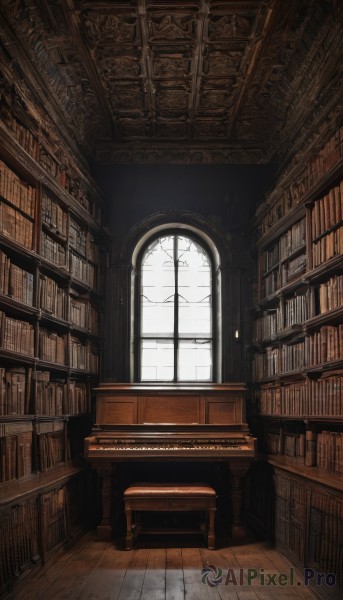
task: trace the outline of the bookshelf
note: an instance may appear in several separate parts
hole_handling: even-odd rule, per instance
[[[282,172],[273,190],[259,208],[256,215],[258,263],[256,293],[252,310],[252,373],[256,431],[259,439],[261,462],[255,469],[248,493],[247,508],[251,513],[251,524],[261,532],[264,528],[295,565],[335,574],[338,582],[334,589],[314,590],[331,598],[340,597],[342,586],[343,440],[342,425],[343,401],[343,128],[338,126],[321,137],[321,143],[309,148],[307,156],[296,159]],[[261,475],[263,464],[268,465],[269,485]],[[268,510],[254,508],[261,498]],[[267,495],[274,497],[273,506]]]
[[[102,267],[105,243],[102,227],[102,197],[81,155],[69,148],[61,132],[45,111],[35,93],[4,59],[0,72],[3,88],[0,103],[0,436],[0,594],[8,592],[28,573],[51,556],[77,533],[87,518],[87,496],[92,497],[89,488],[89,477],[82,460],[83,442],[91,423],[91,388],[98,380],[102,302],[104,287]]]

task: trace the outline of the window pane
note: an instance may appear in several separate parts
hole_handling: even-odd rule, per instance
[[[191,239],[179,235],[178,242],[178,268],[179,334],[181,337],[190,336],[211,336],[212,328],[211,266],[208,255],[202,247]]]
[[[141,381],[172,381],[174,377],[174,345],[172,340],[141,340]]]
[[[210,341],[196,340],[179,341],[178,366],[178,381],[212,381],[212,344]]]
[[[143,256],[141,275],[142,279],[141,296],[141,335],[154,335],[172,336],[174,332],[174,305],[175,283],[175,274],[173,254],[173,250],[174,236],[167,236],[156,240],[150,244]]]

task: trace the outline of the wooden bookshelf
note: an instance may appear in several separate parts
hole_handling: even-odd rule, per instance
[[[343,394],[343,129],[339,126],[335,132],[331,131],[317,147],[311,147],[307,161],[294,159],[292,165],[281,173],[275,187],[258,211],[255,224],[259,227],[257,283],[257,295],[252,312],[252,370],[255,432],[258,436],[261,459],[258,466],[253,467],[248,498],[251,525],[261,532],[264,528],[294,564],[336,574],[338,581],[337,587],[329,592],[329,597],[338,598],[342,590],[343,574],[341,569],[343,488],[343,437],[342,430]],[[257,500],[265,504],[269,510],[255,508]],[[260,484],[260,473],[264,471],[264,484]],[[274,497],[273,503],[267,495]]]
[[[80,460],[84,438],[90,430],[91,388],[98,381],[103,280],[102,266],[105,242],[102,226],[103,199],[84,159],[74,148],[69,149],[62,131],[46,112],[34,90],[29,88],[16,69],[4,60],[1,69],[3,88],[0,103],[0,405],[0,594],[10,591],[14,584],[36,565],[42,563],[75,535],[86,518],[87,476]]]

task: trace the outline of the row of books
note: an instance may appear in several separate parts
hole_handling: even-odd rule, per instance
[[[266,199],[271,206],[270,207],[261,221],[260,230],[260,234],[263,235],[271,229],[281,218],[287,214],[303,201],[313,186],[331,170],[340,161],[343,156],[343,127],[334,132],[327,142],[318,150],[315,156],[309,159],[301,170],[299,168],[296,177],[292,173],[290,178],[286,171],[285,178],[285,182],[280,180],[270,198]],[[303,160],[301,156],[301,164]],[[274,201],[273,195],[276,197]]]
[[[277,242],[270,247],[262,253],[262,273],[266,273],[272,268],[276,267],[279,262],[279,243]]]
[[[99,207],[97,206],[97,202],[92,195],[81,182],[80,178],[74,170],[73,174],[70,170],[71,166],[70,156],[68,159],[68,168],[61,164],[55,157],[53,153],[46,145],[40,144],[37,161],[49,175],[81,205],[94,219],[99,225],[101,222],[101,212]]]
[[[326,312],[337,308],[343,306],[343,275],[336,275],[330,278],[327,282],[320,284],[318,289],[319,301],[319,313],[321,314]]]
[[[4,312],[0,311],[0,348],[21,354],[25,356],[34,356],[34,327],[29,323],[12,318],[6,315]]]
[[[87,232],[85,227],[80,224],[74,219],[70,216],[69,229],[69,245],[73,248],[78,252],[85,257],[87,256]]]
[[[58,481],[55,488],[31,494],[29,498],[22,498],[20,502],[1,507],[0,522],[0,595],[7,595],[10,587],[26,569],[31,567],[41,559],[45,560],[64,542],[76,532],[85,518],[85,507],[86,481],[83,473],[79,473],[63,483]]]
[[[34,246],[34,239],[33,232],[34,234],[33,222],[28,218],[21,214],[19,211],[0,200],[0,234],[8,238],[23,247],[29,250],[32,250]]]
[[[288,328],[303,322],[307,320],[308,316],[306,297],[303,293],[300,295],[296,295],[290,298],[285,298],[285,328]]]
[[[63,209],[59,203],[52,198],[43,187],[42,196],[42,222],[46,224],[49,228],[57,233],[61,238],[67,239],[68,223],[68,213]]]
[[[97,334],[99,330],[99,315],[97,310],[92,306],[88,300],[78,300],[70,297],[70,321],[75,325]]]
[[[342,475],[343,473],[343,432],[323,431],[317,435],[317,466],[321,469],[325,469],[325,471]]]
[[[68,450],[68,444],[66,445],[64,430],[57,432],[50,432],[38,435],[38,460],[39,470],[42,471],[55,467],[62,463],[66,462],[70,457],[70,453]]]
[[[30,323],[12,318],[0,310],[0,348],[14,352],[26,356],[34,356],[34,328]],[[67,355],[67,337],[50,330],[39,329],[39,344],[38,355],[41,360],[62,365],[66,365]],[[76,338],[71,337],[69,347],[70,367],[77,369],[86,370],[92,372],[96,372],[98,364],[98,357],[97,352],[92,350],[89,344],[83,344]]]
[[[286,548],[290,552],[303,562],[305,551],[305,534],[304,530],[306,522],[306,488],[300,482],[292,481],[291,486],[289,479],[276,472],[274,480],[275,482],[275,539],[276,545],[281,544],[282,548]]]
[[[82,370],[89,372],[97,372],[98,366],[98,357],[97,353],[92,351],[92,347],[88,345],[83,344],[76,338],[71,337],[70,344],[70,366],[75,369]]]
[[[66,247],[54,239],[49,235],[43,232],[42,232],[41,236],[40,251],[41,255],[45,258],[50,262],[61,268],[66,268],[67,260],[66,261],[67,253]]]
[[[311,505],[309,513],[308,538],[306,564],[321,572],[332,573],[336,574],[337,580],[336,585],[341,585],[342,579],[342,527],[343,501],[341,496],[328,493],[328,489],[317,487],[311,495]]]
[[[305,344],[303,341],[298,343],[290,344],[284,344],[280,347],[276,348],[267,348],[264,353],[257,354],[253,357],[252,370],[253,378],[256,380],[272,377],[276,375],[289,372],[303,368],[305,365]]]
[[[50,371],[36,371],[35,376],[35,386],[33,386],[32,369],[18,367],[8,368],[0,367],[0,415],[19,415],[32,414],[50,416],[57,416],[83,414],[89,411],[90,394],[88,383],[78,381],[52,378]]]
[[[279,288],[281,284],[280,285],[279,272],[279,268],[277,268],[277,269],[273,271],[267,276],[263,278],[262,283],[262,297],[267,297],[275,293]]]
[[[46,123],[42,121],[36,112],[24,102],[22,98],[13,105],[13,94],[9,95],[5,92],[1,99],[0,113],[3,123],[7,129],[25,151],[64,189],[95,219],[97,223],[101,225],[101,211],[97,200],[85,184],[84,177],[80,176],[80,171],[70,153],[66,156],[57,158],[57,155],[61,155],[61,148],[66,146],[61,139],[55,153],[46,142],[38,141],[38,136],[41,140],[49,138],[49,134],[45,135],[45,129],[50,119],[46,115]],[[22,123],[28,121],[28,114],[31,124],[30,128]],[[51,129],[52,122],[47,127]],[[20,118],[20,111],[24,119]],[[21,104],[21,110],[17,109]],[[57,136],[59,135],[54,127]],[[13,87],[9,83],[9,88]]]
[[[37,498],[29,498],[13,505],[2,509],[0,516],[0,594],[5,593],[7,587],[9,582],[17,580],[19,575],[39,559],[39,524],[38,505]]]
[[[97,271],[95,266],[71,250],[69,252],[69,271],[72,276],[81,281],[92,288],[96,287],[96,275]],[[66,247],[43,232],[41,238],[41,255],[50,262],[62,269],[67,269],[67,252]]]
[[[0,250],[0,294],[8,296],[18,301],[31,306],[33,305],[33,300],[34,278],[32,273],[30,273],[14,264],[4,252]]]
[[[343,325],[336,326],[323,326],[319,331],[305,337],[305,340],[297,343],[289,344],[284,344],[278,348],[266,348],[266,353],[256,354],[253,359],[253,375],[255,379],[261,379],[296,370],[300,370],[305,367],[314,367],[323,363],[329,363],[335,361],[343,360]]]
[[[33,274],[15,265],[5,253],[0,250],[0,294],[6,295],[25,304],[33,306],[34,277]],[[58,318],[67,320],[67,304],[68,294],[66,290],[62,288],[52,279],[41,274],[40,277],[39,307],[44,311]],[[96,334],[98,333],[98,314],[95,308],[90,304],[88,300],[79,300],[71,297],[70,302],[70,319],[71,323],[88,330]]]
[[[4,436],[0,436],[0,482],[2,483],[30,475],[32,471],[32,453],[33,425],[29,422],[13,424],[11,430],[13,431]],[[6,426],[10,429],[9,425]]]
[[[343,374],[326,376],[317,380],[302,380],[295,383],[273,384],[261,387],[260,406],[260,412],[265,415],[298,416],[301,418],[305,416],[341,416],[343,409]]]
[[[285,456],[300,464],[304,465],[305,461],[305,433],[278,433],[268,432],[265,437],[266,447],[267,454]]]
[[[17,367],[9,368],[0,367],[0,415],[20,415],[29,414],[32,394],[31,386],[32,378],[32,368]]]
[[[58,285],[56,281],[44,275],[40,274],[39,304],[40,308],[45,312],[63,320],[67,320],[67,302],[68,294],[66,290]]]
[[[36,198],[36,189],[23,180],[2,161],[0,159],[0,196],[32,218],[35,216]]]
[[[283,318],[280,306],[274,309],[264,311],[261,317],[253,321],[253,337],[254,341],[260,340],[271,337],[280,332],[297,324],[302,323],[307,320],[308,311],[307,306],[306,297],[303,293],[302,295],[296,295],[290,298],[285,298],[284,311],[284,325],[282,321]]]
[[[305,338],[306,366],[315,366],[324,363],[343,359],[343,324],[336,327],[334,326],[324,326],[317,332]]]
[[[287,283],[291,281],[296,277],[297,277],[306,270],[307,262],[307,258],[305,252],[288,261],[281,264],[279,279],[281,286],[287,285]]]
[[[277,333],[281,328],[281,314],[279,306],[279,308],[268,311],[264,311],[261,317],[253,321],[253,340],[256,341],[271,337]]]
[[[332,231],[328,234],[321,238],[316,242],[312,244],[312,268],[315,268],[327,262],[336,256],[343,255],[343,225],[340,228]]]
[[[69,510],[67,489],[64,485],[62,488],[54,490],[53,492],[43,494],[42,501],[45,512],[45,526],[47,527],[48,535],[45,541],[45,552],[48,554],[55,548],[59,546],[66,538],[67,534],[67,511]]]
[[[39,358],[45,361],[62,365],[65,365],[67,357],[66,354],[66,345],[65,338],[55,332],[52,332],[40,329],[39,334]]]
[[[265,437],[266,449],[267,453],[273,455],[283,456],[300,465],[315,466],[330,473],[343,474],[343,433],[332,431],[323,431],[317,434],[314,432],[299,433],[285,432],[281,429],[279,433],[267,432]]]
[[[289,256],[297,251],[301,248],[305,246],[306,242],[306,219],[304,218],[294,224],[285,234],[281,236],[279,240],[280,260],[282,261],[288,259]]]
[[[97,289],[97,268],[93,265],[88,262],[84,259],[80,257],[71,250],[69,253],[69,271],[72,275],[72,276],[81,281],[89,286],[93,289]]]
[[[87,383],[70,380],[69,381],[52,379],[50,371],[37,371],[36,376],[36,390],[34,404],[36,415],[56,416],[82,414],[86,413],[89,409],[90,395],[89,387]]]
[[[288,261],[284,262],[278,266],[266,276],[262,278],[262,297],[267,297],[270,295],[275,293],[279,288],[284,286],[297,277],[306,270],[307,262],[307,258],[305,252]]]
[[[1,120],[6,127],[11,133],[12,136],[29,155],[36,160],[38,155],[38,144],[37,137],[33,135],[29,128],[22,124],[11,108],[11,104],[7,101],[6,95],[2,94],[0,106],[0,112]]]
[[[321,235],[332,228],[336,227],[343,219],[343,181],[341,181],[339,185],[330,189],[329,193],[319,200],[315,202],[311,212],[312,241]]]

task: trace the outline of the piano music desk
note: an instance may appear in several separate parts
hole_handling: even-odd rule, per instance
[[[128,550],[132,549],[133,543],[133,531],[137,524],[133,522],[133,511],[205,511],[208,518],[207,526],[202,523],[201,530],[207,538],[208,549],[215,549],[214,518],[216,507],[216,493],[213,488],[205,484],[154,483],[140,483],[129,486],[124,493],[125,510],[127,521],[126,548]],[[143,533],[166,533],[163,529],[158,531],[145,529]],[[181,530],[184,533],[189,533],[189,530]],[[168,533],[173,531],[168,530]]]

